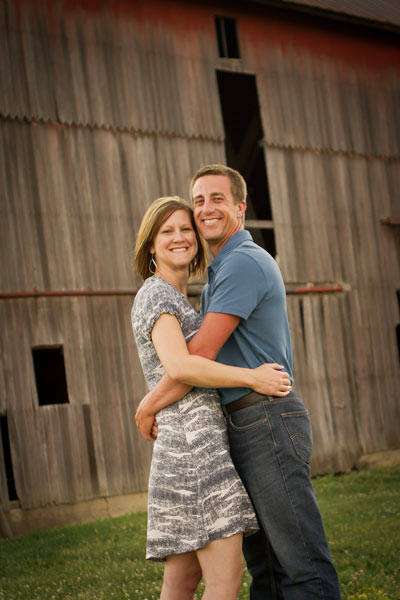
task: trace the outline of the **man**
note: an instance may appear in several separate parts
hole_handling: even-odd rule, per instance
[[[243,219],[246,208],[246,184],[239,172],[221,165],[209,165],[199,170],[191,181],[191,194],[196,225],[207,242],[214,260],[208,268],[209,280],[202,293],[201,311],[204,316],[203,324],[188,346],[190,352],[228,364],[252,368],[266,362],[271,363],[271,396],[262,396],[250,390],[237,388],[220,390],[223,409],[228,422],[228,430],[232,459],[254,505],[261,527],[260,532],[245,539],[243,548],[248,568],[253,578],[250,593],[251,600],[340,599],[338,578],[331,559],[321,518],[310,479],[311,428],[307,410],[291,389],[292,371],[292,355],[284,285],[278,266],[272,257],[253,242],[251,236],[243,227]],[[148,440],[155,413],[187,392],[189,387],[164,379],[141,403],[135,419],[143,434]]]

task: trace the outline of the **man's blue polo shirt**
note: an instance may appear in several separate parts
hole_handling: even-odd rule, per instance
[[[242,229],[227,241],[208,268],[209,283],[203,289],[201,300],[201,312],[203,316],[208,312],[231,314],[241,317],[239,324],[221,349],[216,360],[222,363],[236,366],[254,368],[265,362],[282,364],[292,380],[292,355],[291,342],[286,310],[286,295],[282,275],[276,262],[269,253],[254,243],[249,232]],[[224,388],[220,390],[222,404],[227,404],[252,391],[246,388]]]

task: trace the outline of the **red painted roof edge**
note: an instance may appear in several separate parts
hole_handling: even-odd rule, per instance
[[[393,7],[389,6],[386,10],[376,10],[377,5],[374,0],[359,0],[355,9],[353,2],[348,9],[344,5],[343,0],[251,0],[249,1],[258,4],[270,5],[277,8],[288,9],[340,20],[350,21],[362,25],[366,25],[370,27],[383,28],[398,32],[400,31],[400,2],[398,9],[393,2]],[[366,5],[363,11],[362,4]]]

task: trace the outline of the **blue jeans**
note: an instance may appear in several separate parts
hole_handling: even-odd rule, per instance
[[[337,600],[341,597],[337,574],[331,558],[321,517],[310,478],[310,461],[312,449],[311,425],[307,411],[301,401],[292,393],[287,398],[267,397],[256,404],[239,410],[228,416],[228,430],[232,459],[254,505],[262,531],[244,539],[243,549],[248,568],[252,576],[250,600]]]

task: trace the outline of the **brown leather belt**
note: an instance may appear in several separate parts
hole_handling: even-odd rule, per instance
[[[222,408],[225,416],[228,416],[236,411],[249,406],[255,404],[264,399],[268,398],[268,396],[260,394],[253,391],[248,394],[235,401],[223,406]]]

